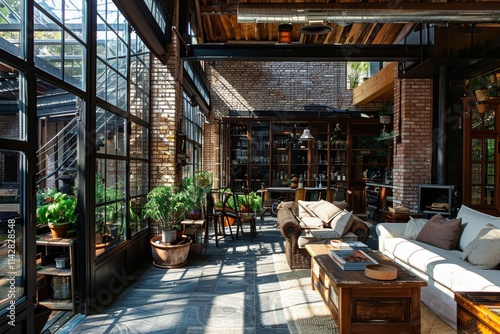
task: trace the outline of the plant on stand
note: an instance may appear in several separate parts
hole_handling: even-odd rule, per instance
[[[37,222],[43,224],[48,224],[54,238],[61,238],[65,236],[69,228],[73,227],[77,219],[76,208],[77,202],[76,197],[67,194],[53,189],[47,189],[42,191],[39,196],[43,198],[43,204],[39,204],[37,208]]]

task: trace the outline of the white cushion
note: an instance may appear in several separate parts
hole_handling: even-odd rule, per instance
[[[301,227],[302,228],[323,228],[324,226],[322,220],[317,217],[301,217],[300,220],[299,224]]]
[[[500,262],[500,229],[488,223],[479,233],[475,239],[466,246],[462,255],[461,258],[468,261],[472,264],[481,269],[494,269]]]
[[[411,239],[415,240],[425,224],[427,223],[428,219],[420,218],[414,218],[410,216],[410,218],[406,225],[403,237],[407,239]]]
[[[330,222],[330,226],[334,231],[342,236],[346,234],[349,230],[353,222],[352,211],[350,212],[346,210],[343,210],[333,218]]]
[[[324,200],[319,201],[299,201],[299,218],[300,216],[300,207],[303,207],[305,211],[311,215],[311,216],[315,216],[321,219],[326,226],[332,218],[343,210],[329,202]]]
[[[416,271],[430,275],[435,281],[454,291],[500,291],[500,276],[498,270],[484,270],[460,259],[462,252],[457,250],[446,250],[413,240],[398,237],[385,240],[385,253],[390,257],[394,257],[399,261],[412,267],[412,271]]]
[[[493,225],[497,228],[500,228],[500,218],[496,217],[477,211],[466,206],[462,205],[457,215],[457,218],[462,218],[462,226],[463,230],[458,243],[458,249],[463,250],[471,241],[475,239],[478,234],[485,225],[489,223]]]
[[[298,215],[300,218],[307,217],[311,217],[315,216],[313,212],[308,208],[308,201],[300,200],[298,200]]]

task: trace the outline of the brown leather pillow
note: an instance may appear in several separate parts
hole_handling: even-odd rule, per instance
[[[461,218],[446,220],[441,214],[437,214],[429,219],[417,236],[416,240],[429,244],[436,247],[448,250],[455,249],[460,235],[461,227]]]

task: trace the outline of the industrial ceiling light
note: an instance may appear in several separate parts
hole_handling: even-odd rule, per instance
[[[293,26],[292,24],[280,24],[278,27],[279,34],[278,39],[279,43],[286,44],[290,44],[292,41],[292,37],[291,37]]]
[[[305,128],[302,135],[300,136],[299,140],[314,140],[314,138],[311,134],[309,129],[307,128]]]

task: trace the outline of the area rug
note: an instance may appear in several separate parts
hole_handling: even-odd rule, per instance
[[[335,334],[339,333],[338,328],[330,313],[317,292],[312,289],[311,284],[310,271],[305,269],[290,270],[284,253],[273,254],[276,275],[278,276],[281,289],[280,294],[287,319],[290,333],[296,333]],[[422,313],[421,332],[432,334],[453,334],[457,332],[454,329],[443,321],[424,304],[422,302]]]

